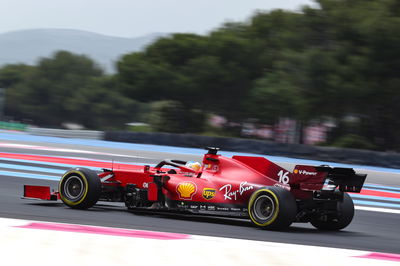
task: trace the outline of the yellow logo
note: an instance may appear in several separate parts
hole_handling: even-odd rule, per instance
[[[215,194],[216,194],[216,190],[211,188],[204,188],[203,191],[202,195],[204,199],[210,200],[210,199],[214,198]]]
[[[176,189],[180,199],[191,200],[193,196],[197,190],[197,186],[192,182],[183,182],[178,184]]]
[[[297,174],[298,174],[298,169],[294,169],[294,173]]]

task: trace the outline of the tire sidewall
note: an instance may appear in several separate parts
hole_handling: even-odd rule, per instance
[[[251,221],[258,226],[263,227],[267,226],[271,224],[275,221],[278,216],[279,212],[279,201],[276,195],[268,188],[262,188],[253,193],[249,200],[248,209],[248,211]],[[255,212],[255,204],[258,198],[259,199],[262,195],[267,195],[272,201],[274,205],[274,211],[269,219],[264,222],[262,222],[256,217]]]
[[[354,204],[350,196],[345,192],[343,196],[343,201],[339,202],[338,203],[338,212],[341,214],[336,218],[339,220],[335,221],[323,221],[317,220],[311,221],[311,224],[315,227],[321,230],[340,230],[346,227],[350,224],[353,219],[354,215]]]
[[[72,208],[82,209],[86,209],[92,207],[98,200],[100,196],[101,192],[101,182],[97,174],[93,171],[89,169],[83,168],[76,168],[68,171],[64,174],[59,183],[59,192],[61,200],[68,206]],[[75,200],[68,198],[65,194],[64,185],[71,177],[75,177],[80,179],[83,185],[83,192],[81,196]]]
[[[288,191],[282,188],[276,187],[263,187],[254,192],[251,196],[249,200],[248,207],[248,212],[250,219],[256,226],[268,229],[283,229],[288,227],[294,220],[297,213],[297,205],[294,196]],[[273,213],[269,218],[264,221],[260,221],[255,215],[255,203],[262,195],[267,195],[269,199],[273,201],[274,207]]]

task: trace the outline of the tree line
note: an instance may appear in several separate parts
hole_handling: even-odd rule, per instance
[[[256,13],[246,21],[226,23],[207,35],[185,34],[177,33],[157,40],[142,51],[124,55],[116,64],[117,72],[113,74],[106,74],[89,58],[64,51],[57,52],[52,58],[43,58],[36,66],[18,65],[7,65],[0,69],[0,86],[6,89],[6,114],[16,119],[27,119],[40,126],[60,126],[60,122],[70,121],[81,124],[88,128],[106,129],[123,127],[124,123],[135,121],[150,122],[155,130],[171,132],[202,132],[208,129],[203,125],[208,113],[216,114],[226,117],[228,121],[240,123],[250,118],[260,123],[273,124],[283,117],[294,119],[304,126],[312,122],[332,121],[336,126],[331,133],[327,144],[342,145],[383,150],[400,150],[400,123],[398,117],[400,110],[400,2],[395,0],[317,0],[315,6],[304,6],[299,12],[279,10]]]

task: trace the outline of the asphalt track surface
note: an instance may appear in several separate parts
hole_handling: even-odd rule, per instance
[[[298,244],[393,253],[400,253],[400,214],[357,210],[353,221],[346,229],[339,232],[326,232],[317,230],[308,224],[294,224],[286,231],[268,231],[256,228],[248,221],[244,220],[196,216],[147,213],[134,213],[127,211],[120,203],[102,203],[89,210],[74,210],[65,206],[60,202],[51,202],[29,201],[21,199],[24,184],[57,186],[57,181],[24,178],[0,174],[0,217],[92,225],[170,232],[223,237]],[[109,160],[113,158],[121,162],[138,163],[156,163],[165,158],[172,158],[186,160],[199,160],[201,155],[196,156],[184,154],[176,154],[161,152],[126,150],[114,148],[95,148],[82,145],[52,144],[54,148],[89,150],[95,153],[82,153],[78,151],[64,151],[32,150],[19,147],[1,147],[0,152],[20,154],[33,154],[55,156],[75,157],[99,160]],[[387,173],[373,172],[374,184],[387,185],[399,184],[398,175]],[[2,164],[17,164],[29,166],[30,162],[17,162],[0,157]],[[19,170],[15,167],[15,171],[30,174],[28,170]],[[70,167],[59,166],[59,171],[64,171]],[[38,145],[38,143],[29,143],[33,145]],[[106,154],[111,152],[114,156]],[[115,154],[120,154],[116,158]],[[383,177],[379,179],[381,173]]]

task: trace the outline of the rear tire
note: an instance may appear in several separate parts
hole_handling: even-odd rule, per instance
[[[338,214],[333,217],[327,217],[327,219],[322,219],[322,217],[319,217],[311,221],[311,224],[315,227],[321,230],[326,230],[333,231],[340,230],[348,226],[351,222],[354,216],[354,205],[352,200],[348,193],[344,193],[343,197],[343,201],[338,202],[337,206]]]
[[[59,185],[59,192],[61,200],[68,206],[75,209],[87,209],[91,207],[96,204],[101,195],[102,187],[100,179],[97,174],[93,171],[89,169],[83,168],[78,168],[67,171],[61,179]]]
[[[275,230],[288,228],[294,220],[297,213],[297,205],[294,196],[289,191],[279,187],[264,187],[254,192],[250,198],[248,205],[248,210],[251,221],[257,226],[262,228]]]

